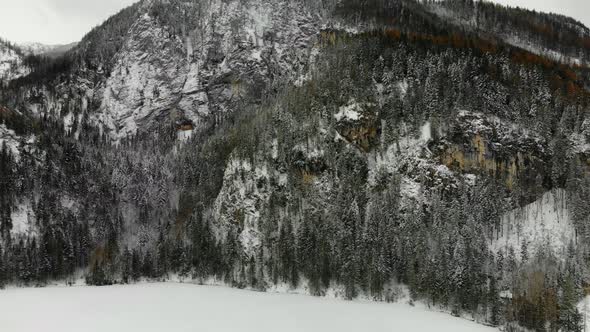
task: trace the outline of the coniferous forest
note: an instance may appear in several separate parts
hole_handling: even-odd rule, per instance
[[[390,0],[294,1],[288,5],[272,0],[228,1],[144,0],[120,12],[87,34],[77,46],[57,58],[29,54],[22,62],[30,74],[5,82],[0,94],[0,286],[41,286],[54,281],[84,279],[88,285],[106,285],[168,279],[174,276],[205,283],[213,279],[235,287],[262,290],[281,284],[320,296],[337,287],[346,299],[368,297],[377,301],[398,301],[407,289],[410,299],[510,331],[582,331],[582,313],[576,308],[590,285],[590,70],[590,30],[571,18],[469,0],[424,1]],[[285,32],[267,27],[249,37],[242,8],[259,8],[279,5],[273,24],[296,21],[298,37],[284,42]],[[508,220],[525,220],[549,200],[566,221],[559,224],[567,238],[552,231],[540,237],[527,236],[524,222],[507,225]],[[188,88],[191,77],[192,66],[198,67],[198,88]],[[127,105],[132,98],[134,112],[117,119]],[[134,119],[134,135],[118,135],[129,127],[129,119]],[[187,77],[178,89],[174,83],[179,72]],[[525,39],[529,48],[514,42]],[[145,117],[133,118],[146,109]]]

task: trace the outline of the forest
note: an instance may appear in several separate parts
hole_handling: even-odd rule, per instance
[[[68,104],[73,115],[73,124],[65,128],[63,115],[15,113],[23,98],[39,92],[42,82],[69,82],[77,74],[100,68],[108,73],[113,55],[122,50],[123,36],[140,7],[133,5],[88,34],[78,46],[59,59],[29,57],[26,62],[34,71],[1,92],[0,124],[21,136],[35,138],[16,152],[4,143],[0,150],[0,285],[43,285],[53,280],[73,280],[81,275],[91,286],[167,279],[174,275],[204,283],[213,278],[235,287],[262,290],[278,284],[307,289],[315,296],[341,286],[345,299],[367,296],[378,301],[397,301],[406,286],[412,299],[509,330],[582,331],[582,317],[576,306],[589,284],[590,155],[578,149],[576,140],[590,141],[588,68],[534,53],[464,27],[445,22],[431,12],[432,2],[345,0],[335,5],[335,17],[361,24],[371,21],[372,27],[357,34],[334,28],[323,29],[316,39],[320,50],[309,79],[300,85],[291,84],[260,99],[244,101],[240,109],[181,143],[177,141],[178,124],[164,118],[155,132],[142,133],[113,145],[78,106],[79,87],[71,87]],[[549,246],[530,248],[526,238],[516,246],[494,251],[491,246],[504,214],[538,200],[546,193],[564,190],[577,237],[562,254]],[[571,19],[501,7],[484,2],[450,0],[438,5],[462,16],[475,17],[480,30],[492,30],[505,25],[547,47],[587,59],[589,46]],[[174,34],[183,34],[173,7],[160,1],[151,11]],[[27,233],[13,229],[24,206],[35,218]],[[343,106],[360,112],[359,120],[342,118]],[[481,135],[486,153],[480,158],[473,139]],[[426,141],[418,143],[427,122],[429,127]],[[100,82],[100,74],[86,74],[91,81]]]

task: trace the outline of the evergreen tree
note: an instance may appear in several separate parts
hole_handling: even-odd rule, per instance
[[[570,276],[567,276],[563,285],[561,299],[560,297],[559,314],[560,326],[563,331],[574,332],[582,331],[582,316],[576,307],[577,301],[574,282]]]

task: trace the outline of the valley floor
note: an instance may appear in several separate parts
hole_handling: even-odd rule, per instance
[[[80,332],[106,331],[117,332],[147,331],[188,332],[199,331],[216,332],[235,331],[280,332],[299,331],[336,331],[340,332],[353,331],[446,331],[461,332],[498,331],[470,321],[402,303],[391,304],[370,302],[350,301],[290,294],[262,293],[221,287],[174,283],[146,284],[104,287],[62,287],[6,289],[0,291],[0,330],[14,332]]]

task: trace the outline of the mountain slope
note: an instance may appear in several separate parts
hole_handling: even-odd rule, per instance
[[[479,1],[448,0],[428,5],[429,10],[466,29],[478,32],[483,35],[496,37],[509,44],[519,47],[536,54],[546,56],[554,60],[572,64],[585,65],[589,63],[590,55],[588,51],[590,44],[590,30],[579,22],[571,18],[559,15],[541,13],[519,8],[506,8],[491,2]]]
[[[308,59],[313,37],[318,32],[318,26],[308,10],[298,5],[284,6],[281,2],[264,0],[245,3],[216,1],[207,4],[179,1],[166,3],[145,1],[123,11],[93,31],[65,56],[71,67],[68,74],[85,86],[84,96],[59,84],[46,85],[34,98],[43,100],[35,112],[58,115],[71,98],[79,105],[91,104],[99,106],[90,113],[91,121],[108,133],[116,141],[144,132],[148,132],[163,122],[180,126],[184,124],[191,127],[208,127],[242,104],[260,100],[262,91],[276,89],[286,82],[295,79]],[[30,94],[26,94],[13,102],[31,105]],[[15,82],[16,88],[24,84],[24,90],[29,90],[28,81]]]
[[[141,278],[164,279],[174,273],[200,281],[215,278],[231,285],[263,290],[279,284],[305,288],[313,295],[322,295],[340,286],[346,299],[362,295],[381,301],[395,298],[398,284],[408,285],[411,298],[495,325],[536,329],[576,324],[575,301],[587,283],[588,213],[590,158],[588,68],[515,46],[500,32],[466,28],[439,8],[461,18],[468,2],[455,9],[455,1],[435,4],[406,1],[298,1],[287,4],[273,0],[191,2],[153,0],[130,6],[89,33],[75,48],[56,60],[31,60],[33,73],[11,82],[1,95],[7,110],[3,123],[15,143],[1,153],[0,232],[3,250],[4,282],[29,284],[70,277],[81,269],[90,284],[133,282]],[[524,212],[537,208],[545,214],[567,215],[561,237],[548,237],[535,231],[559,227]],[[520,11],[492,6],[484,8],[506,22],[515,21]],[[518,35],[532,34],[528,22],[546,20],[546,15],[528,13]],[[554,50],[563,49],[569,38],[552,39]],[[546,43],[547,35],[533,43]]]
[[[11,44],[5,41],[0,40],[0,83],[2,86],[7,82],[14,79],[28,74],[29,70],[24,66],[23,67],[24,56],[23,52],[18,48]]]
[[[25,53],[29,55],[37,55],[46,56],[52,58],[56,58],[64,54],[68,51],[76,46],[77,42],[61,45],[49,45],[38,43],[30,42],[32,43],[23,43],[18,46]]]

